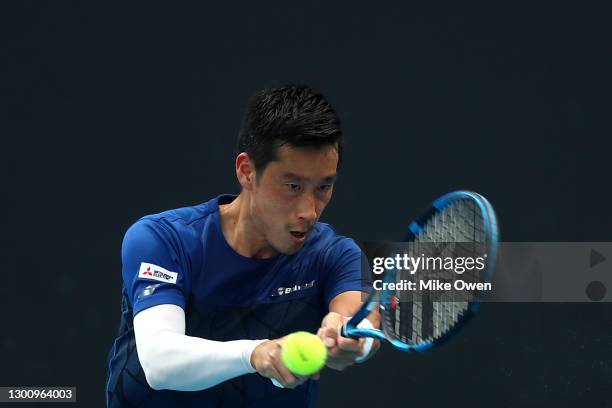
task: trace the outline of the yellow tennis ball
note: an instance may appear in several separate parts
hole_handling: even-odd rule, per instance
[[[327,349],[324,343],[318,336],[308,332],[301,331],[293,333],[286,337],[282,343],[281,358],[286,367],[293,373],[302,376],[306,376],[314,374],[320,371],[325,364],[327,356]]]

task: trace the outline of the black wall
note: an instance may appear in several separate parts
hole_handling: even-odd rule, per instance
[[[5,216],[7,236],[2,240],[4,278],[0,279],[1,297],[7,301],[2,318],[0,385],[77,385],[80,406],[103,406],[106,358],[118,326],[121,284],[119,243],[126,228],[141,215],[204,201],[220,193],[238,191],[233,168],[235,139],[247,97],[258,88],[288,81],[306,82],[322,90],[339,110],[346,135],[346,154],[335,195],[323,218],[345,234],[360,239],[399,239],[406,224],[435,197],[452,189],[467,188],[486,194],[497,208],[504,241],[610,241],[610,145],[612,8],[609,2],[401,2],[377,4],[370,2],[277,2],[234,4],[217,2],[129,3],[24,2],[2,12],[6,34],[4,86],[9,103],[2,141],[9,166]],[[426,355],[405,355],[386,346],[371,362],[342,373],[324,371],[320,406],[377,406],[394,402],[398,406],[604,407],[612,405],[612,308],[607,304],[489,304],[468,330],[445,346]]]

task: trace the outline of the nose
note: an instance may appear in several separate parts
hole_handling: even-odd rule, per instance
[[[315,223],[317,218],[316,199],[315,194],[304,194],[299,202],[297,216],[299,219],[308,222],[309,226],[310,225]]]

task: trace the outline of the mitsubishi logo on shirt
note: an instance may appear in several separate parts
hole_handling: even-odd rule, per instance
[[[281,296],[300,291],[314,287],[315,281],[316,280],[312,280],[312,281],[307,283],[301,284],[297,284],[291,287],[280,287],[276,290],[277,291],[270,296],[274,297],[277,296]]]
[[[178,277],[178,273],[176,272],[170,271],[158,265],[142,262],[140,266],[138,277],[147,279],[151,280],[155,280],[167,283],[176,284]]]

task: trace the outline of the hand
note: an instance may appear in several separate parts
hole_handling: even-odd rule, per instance
[[[274,379],[286,388],[294,388],[302,384],[311,378],[317,380],[319,379],[319,373],[309,376],[299,376],[292,373],[287,369],[281,359],[282,344],[285,337],[278,339],[265,341],[258,345],[253,351],[251,355],[251,365],[255,368],[258,373],[264,377]]]
[[[328,358],[326,364],[327,367],[340,371],[351,365],[355,364],[355,359],[363,354],[363,349],[364,339],[352,339],[341,336],[342,325],[349,319],[337,313],[331,312],[324,317],[321,327],[317,333],[324,342],[328,350]]]

